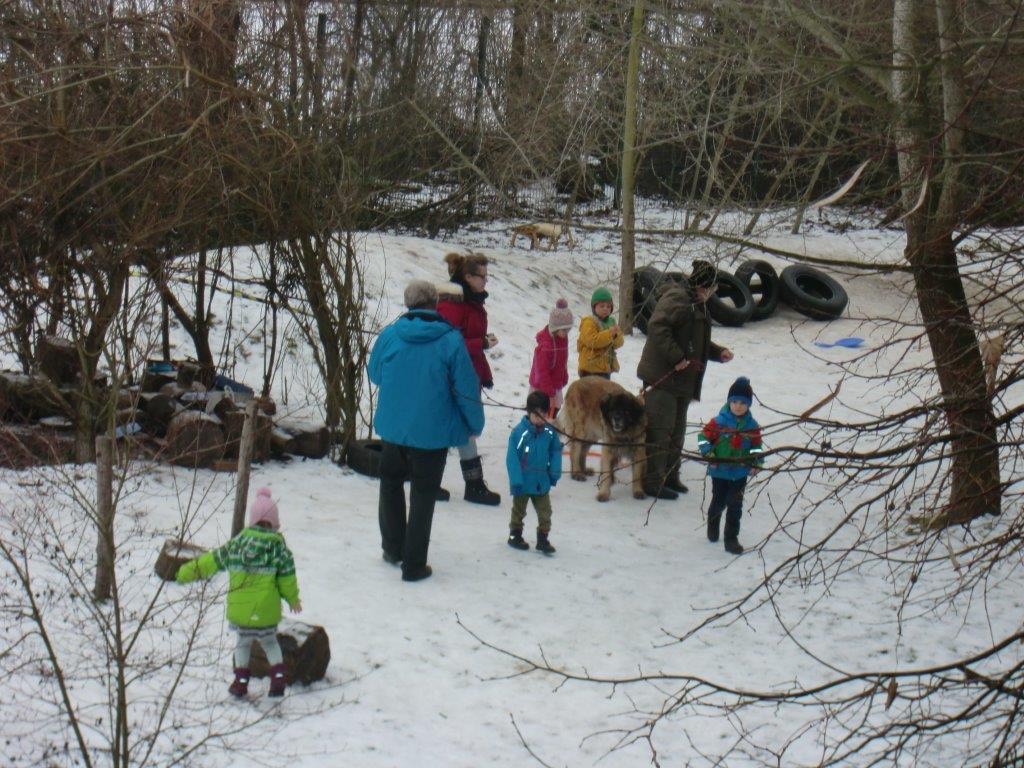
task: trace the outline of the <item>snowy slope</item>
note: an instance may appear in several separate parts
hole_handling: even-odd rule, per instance
[[[817,476],[797,499],[805,475],[762,473],[750,486],[741,539],[753,552],[736,559],[703,538],[705,483],[698,463],[683,465],[690,493],[677,502],[634,501],[622,476],[609,504],[596,503],[594,484],[563,480],[553,492],[555,557],[507,548],[508,486],[503,471],[505,442],[525,398],[534,338],[558,296],[566,296],[578,320],[594,287],[618,277],[618,242],[606,232],[576,231],[577,248],[549,253],[509,249],[507,224],[493,223],[463,231],[447,243],[396,235],[366,234],[360,241],[375,311],[384,323],[400,313],[402,288],[410,278],[446,279],[442,257],[448,249],[473,248],[492,256],[487,308],[499,345],[489,353],[496,383],[487,400],[487,424],[480,442],[488,484],[503,495],[502,507],[486,508],[463,503],[457,456],[452,452],[444,479],[454,498],[436,509],[430,552],[434,578],[408,585],[380,557],[375,481],[326,461],[273,462],[254,468],[251,486],[270,485],[279,501],[284,534],[295,554],[306,619],[327,628],[333,656],[326,682],[291,690],[277,709],[264,699],[250,706],[226,701],[232,641],[217,603],[200,625],[202,647],[181,685],[173,712],[175,722],[209,721],[220,727],[267,718],[246,732],[214,740],[187,758],[184,765],[219,766],[520,766],[535,763],[522,741],[548,766],[637,766],[650,762],[649,746],[619,737],[660,709],[674,683],[611,688],[522,672],[525,666],[489,645],[581,674],[612,677],[661,672],[694,674],[741,687],[764,688],[794,680],[811,683],[830,674],[798,649],[796,641],[844,669],[937,660],[981,646],[1020,623],[1021,569],[990,585],[988,619],[969,611],[896,628],[896,588],[883,567],[866,567],[838,577],[825,600],[795,584],[778,597],[792,626],[782,627],[769,610],[705,632],[683,644],[671,642],[722,604],[741,595],[797,546],[788,535],[763,540],[792,503],[799,512],[813,499],[829,497],[830,478]],[[818,349],[812,341],[862,335],[871,349],[892,341],[894,318],[913,319],[913,307],[888,275],[842,277],[852,298],[845,318],[827,324],[811,322],[786,307],[762,323],[714,330],[714,339],[736,352],[732,364],[709,366],[702,402],[691,406],[692,428],[715,413],[736,376],[750,376],[756,396],[754,410],[772,446],[803,445],[808,439],[798,428],[772,426],[818,402],[841,379],[846,362],[868,373],[927,360],[921,344],[898,345],[858,364],[864,350]],[[233,493],[231,476],[143,465],[121,504],[119,531],[132,539],[121,565],[129,600],[141,606],[160,585],[149,569],[163,538],[180,528],[183,507],[200,512],[189,528],[195,542],[212,547],[228,538]],[[782,222],[764,241],[824,257],[899,262],[903,244],[898,232],[853,229],[840,236],[810,224],[807,235],[792,237]],[[725,749],[737,737],[727,717],[699,718],[685,711],[667,717],[652,737],[662,765],[698,763],[700,754]],[[846,379],[840,395],[821,415],[896,408],[924,394],[895,391],[882,380]],[[0,473],[0,504],[14,516],[65,474]],[[0,735],[8,739],[11,765],[30,764],[50,738],[10,718],[11,704],[0,704]],[[727,258],[685,243],[641,238],[637,262],[673,260],[684,269],[695,256]],[[199,591],[169,586],[164,599],[196,596],[171,623],[163,653],[171,653],[196,618]],[[763,742],[781,741],[799,725],[767,711],[751,720]],[[635,333],[620,351],[619,383],[636,390],[635,370],[645,338]],[[161,765],[203,730],[197,724],[159,741],[151,764]],[[21,669],[9,684],[31,698],[41,681],[37,669]],[[834,500],[820,509],[804,536],[829,527],[841,510]],[[261,361],[236,359],[235,377],[257,382]],[[813,764],[817,737],[804,737],[793,757]],[[308,414],[296,372],[287,407]],[[649,210],[649,227],[673,227],[675,213]],[[70,634],[62,635],[63,653],[89,655]],[[257,310],[238,301],[239,324],[252,325]],[[146,678],[158,691],[169,683],[169,670]],[[52,609],[73,615],[75,604],[55,598]],[[77,479],[82,494],[92,493],[85,469]],[[81,695],[97,697],[99,688],[85,682]],[[140,706],[139,720],[154,716]]]

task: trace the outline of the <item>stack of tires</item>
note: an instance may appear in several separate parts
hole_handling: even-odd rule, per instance
[[[848,296],[843,287],[834,279],[820,270],[804,265],[789,265],[779,274],[771,264],[762,260],[749,260],[740,265],[734,274],[719,268],[717,291],[708,301],[708,310],[713,320],[722,325],[737,327],[747,322],[765,319],[774,313],[780,301],[812,319],[829,320],[839,317],[846,308]],[[665,272],[647,265],[635,271],[633,296],[636,328],[646,334],[648,322],[662,290],[666,285],[684,280],[686,276],[681,272]]]

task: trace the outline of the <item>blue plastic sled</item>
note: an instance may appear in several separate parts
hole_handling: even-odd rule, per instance
[[[859,337],[847,337],[845,338],[840,338],[833,342],[814,341],[813,343],[817,346],[823,348],[839,347],[852,348],[856,348],[861,346],[865,340]]]

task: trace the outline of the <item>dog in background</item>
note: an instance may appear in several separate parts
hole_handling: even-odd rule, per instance
[[[568,245],[574,248],[575,242],[570,229],[560,224],[546,223],[530,223],[516,226],[512,228],[512,236],[510,247],[514,247],[518,236],[523,235],[529,237],[531,242],[530,250],[534,250],[542,239],[547,239],[549,243],[548,251],[553,250],[564,232],[566,236]]]
[[[559,427],[569,441],[571,476],[574,480],[585,480],[589,472],[585,465],[587,454],[592,444],[601,444],[601,460],[597,499],[603,502],[609,500],[616,467],[621,457],[631,460],[633,497],[639,499],[645,498],[643,486],[646,458],[645,444],[646,430],[646,418],[643,402],[615,382],[596,376],[588,376],[574,382],[568,387],[563,406],[558,417]]]

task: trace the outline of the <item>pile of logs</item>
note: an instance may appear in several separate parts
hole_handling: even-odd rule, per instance
[[[123,389],[110,399],[115,410],[114,421],[118,436],[138,434],[133,439],[145,445],[148,453],[178,465],[194,468],[236,469],[245,418],[244,404],[252,398],[251,389],[235,393],[225,389],[209,389],[200,382],[200,367],[192,361],[148,364],[139,386]],[[0,371],[0,466],[19,468],[72,461],[75,456],[74,417],[81,388],[79,350],[70,340],[44,335],[36,346],[36,373],[26,374]],[[257,462],[288,454],[322,459],[329,451],[329,433],[325,426],[306,427],[272,422],[277,409],[270,398],[257,398],[252,459]],[[101,391],[107,388],[107,381],[98,378],[96,385]]]

